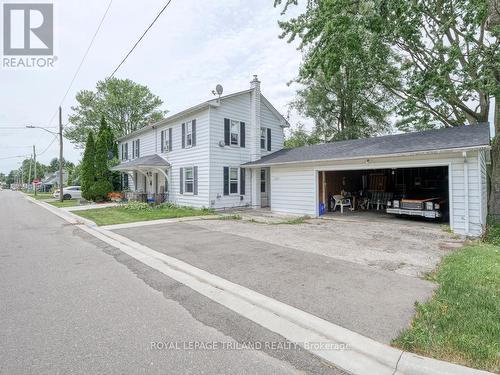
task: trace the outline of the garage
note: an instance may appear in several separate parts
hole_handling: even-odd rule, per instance
[[[352,212],[359,213],[373,211],[382,215],[396,215],[400,217],[420,217],[424,219],[430,219],[441,222],[447,222],[449,218],[449,181],[448,166],[378,169],[344,170],[327,170],[318,172],[319,202],[324,203],[320,208],[320,215],[328,216],[336,214],[347,215]]]
[[[272,212],[316,217],[342,214],[340,206],[335,207],[336,200],[331,198],[338,196],[342,201],[344,216],[354,212],[360,214],[365,211],[406,216],[419,216],[425,219],[441,220],[448,223],[454,233],[470,236],[481,236],[486,225],[488,190],[487,178],[490,159],[490,132],[489,123],[474,125],[327,143],[280,150],[244,166],[256,170],[269,169],[270,193],[269,205]]]

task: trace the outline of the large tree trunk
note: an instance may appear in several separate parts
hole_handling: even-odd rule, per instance
[[[495,138],[492,145],[491,156],[491,171],[489,207],[489,214],[499,220],[500,220],[500,117],[500,98],[496,97],[495,100],[495,112],[494,116],[495,130]]]

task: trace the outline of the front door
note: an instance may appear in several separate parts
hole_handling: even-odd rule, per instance
[[[269,207],[269,170],[263,167],[260,171],[260,179],[261,201],[261,207]]]

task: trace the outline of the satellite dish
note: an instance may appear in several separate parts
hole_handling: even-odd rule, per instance
[[[221,84],[217,84],[216,89],[217,94],[220,96],[221,96],[223,92],[223,88]]]

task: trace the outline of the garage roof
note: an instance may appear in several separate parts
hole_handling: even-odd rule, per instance
[[[327,160],[340,160],[370,157],[391,156],[389,155],[439,151],[443,150],[479,148],[490,145],[489,123],[481,123],[481,124],[431,130],[427,131],[390,135],[370,138],[342,141],[280,150],[253,162],[246,163],[247,166],[256,165],[269,165]]]

